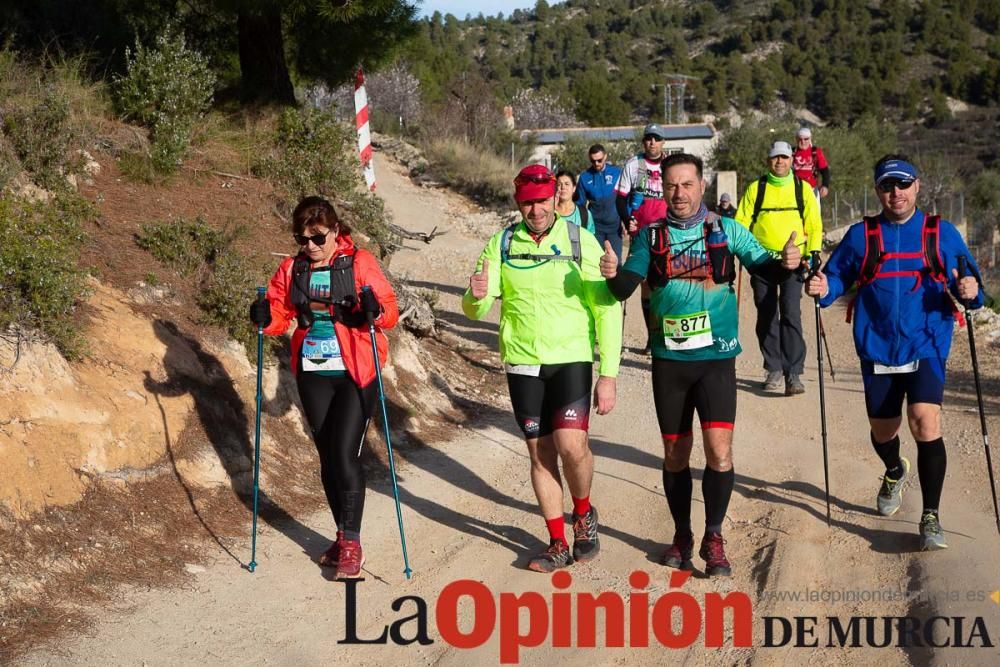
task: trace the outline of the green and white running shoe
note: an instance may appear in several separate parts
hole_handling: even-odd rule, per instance
[[[890,516],[896,513],[900,508],[902,501],[902,492],[903,486],[910,472],[910,462],[904,457],[900,457],[901,465],[903,469],[903,473],[898,480],[893,480],[887,476],[883,476],[881,486],[877,496],[877,508],[879,513],[884,516]]]
[[[947,545],[943,531],[939,522],[938,515],[934,512],[925,512],[922,517],[920,524],[921,548],[924,551],[932,551],[946,549]]]

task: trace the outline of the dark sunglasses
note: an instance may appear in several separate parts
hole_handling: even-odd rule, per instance
[[[664,141],[664,138],[657,135],[648,134],[643,136],[643,141],[650,141],[648,140],[657,141]]]
[[[907,190],[912,186],[915,181],[911,180],[907,181],[897,180],[887,180],[877,184],[877,189],[883,193],[891,193],[894,189]]]
[[[602,158],[600,159],[591,159],[589,160],[591,164],[600,164],[604,162],[606,158]]]
[[[519,174],[514,181],[515,186],[525,185],[529,183],[540,184],[554,183],[556,179],[555,175],[550,172],[542,174],[529,174],[531,175]]]
[[[329,233],[325,234],[319,234],[311,236],[307,236],[299,234],[294,234],[294,239],[296,243],[302,246],[306,246],[310,241],[315,245],[319,247],[325,245],[327,237]]]

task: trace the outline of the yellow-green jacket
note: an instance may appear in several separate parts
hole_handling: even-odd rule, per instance
[[[582,261],[508,259],[507,263],[501,261],[502,230],[491,237],[477,261],[476,272],[480,272],[485,258],[489,262],[487,295],[482,299],[475,299],[467,288],[462,303],[464,312],[471,319],[478,320],[485,316],[496,298],[501,297],[499,336],[501,359],[508,364],[552,364],[593,361],[595,340],[600,346],[599,375],[616,378],[619,369],[622,339],[622,307],[610,292],[598,268],[603,250],[592,233],[581,228],[580,239]],[[509,254],[559,255],[572,258],[572,250],[565,220],[557,215],[552,229],[538,244],[530,237],[524,222],[518,224],[511,238]]]
[[[804,221],[799,215],[795,195],[793,174],[779,178],[768,172],[763,202],[756,223],[751,230],[761,245],[775,256],[779,256],[792,231],[797,232],[796,242],[805,255],[814,250],[820,250],[822,245],[822,225],[819,206],[816,197],[808,183],[799,181],[802,190]],[[760,181],[756,180],[748,185],[741,200],[735,217],[738,222],[749,228],[753,219],[753,213]]]

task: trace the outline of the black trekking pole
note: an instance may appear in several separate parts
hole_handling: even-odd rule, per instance
[[[409,564],[396,475],[385,396],[380,367],[374,322],[375,314],[367,311],[367,316],[377,382],[378,392],[382,410],[383,418],[384,433],[387,446],[389,466],[391,475],[394,499],[401,540],[402,553],[404,560],[404,573],[407,579],[411,578],[412,571]],[[372,288],[368,285],[364,285],[361,292],[370,292]]]
[[[963,301],[970,348],[970,353],[973,369],[981,426],[988,470],[990,487],[998,532],[1000,534],[1000,509],[998,505],[997,495],[990,449],[988,439],[988,432],[983,401],[973,323],[967,301]],[[965,256],[958,256],[959,277],[964,278],[967,274],[967,260]]]
[[[249,572],[253,573],[257,565],[255,560],[258,516],[258,504],[260,457],[260,436],[262,393],[262,372],[264,335],[262,326],[257,327],[257,354],[256,387],[255,432],[254,449],[253,503],[252,539],[251,558],[248,567]],[[258,303],[266,299],[266,287],[257,287],[257,299]]]
[[[826,357],[828,362],[829,370],[831,377],[834,382],[836,381],[835,372],[832,362],[832,355],[831,355],[825,330],[821,316],[820,316],[817,323],[824,347],[826,351]],[[820,315],[818,311],[816,315]]]
[[[817,347],[820,407],[825,489],[827,527],[831,526],[831,518],[829,484],[829,472],[826,415],[825,406],[825,390],[823,360],[823,348],[820,340],[825,341],[825,335],[822,335],[821,307],[818,296],[814,298],[817,333]],[[810,277],[815,276],[819,270],[821,262],[819,251],[811,251],[811,262]]]

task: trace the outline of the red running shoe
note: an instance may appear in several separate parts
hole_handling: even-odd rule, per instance
[[[323,567],[337,567],[338,565],[340,550],[340,543],[345,539],[343,531],[337,531],[336,538],[334,542],[330,546],[318,559],[318,564]]]
[[[706,533],[702,540],[699,552],[700,557],[706,561],[705,573],[710,577],[716,576],[731,577],[731,566],[725,555],[724,548],[725,541],[722,537],[720,533]]]
[[[362,568],[365,561],[364,555],[359,541],[345,539],[340,542],[339,558],[335,578],[338,580],[360,578],[362,575]]]
[[[692,561],[693,547],[694,543],[693,538],[693,533],[689,530],[684,532],[675,532],[673,542],[667,549],[661,559],[661,564],[672,568],[687,571],[693,571],[694,567]]]

